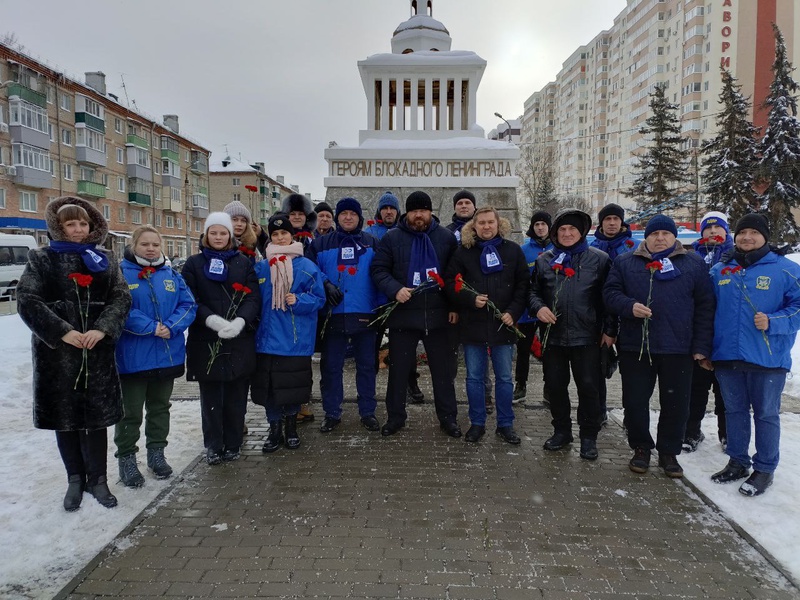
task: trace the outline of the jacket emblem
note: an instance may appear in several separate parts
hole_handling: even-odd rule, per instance
[[[719,286],[721,286],[729,284],[731,281],[730,277],[726,279],[723,279],[719,280],[718,285]]]
[[[758,276],[756,283],[756,289],[763,290],[768,290],[771,282],[771,278],[767,276]]]
[[[164,280],[164,287],[167,292],[173,292],[173,294],[176,290],[175,284],[173,280]]]
[[[138,288],[139,286],[139,284],[138,283],[128,284],[129,290],[134,290]]]

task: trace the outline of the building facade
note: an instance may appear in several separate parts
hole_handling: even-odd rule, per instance
[[[85,82],[75,81],[13,48],[0,44],[0,232],[33,234],[42,245],[47,243],[44,211],[49,200],[62,195],[76,195],[93,202],[108,222],[110,233],[105,246],[120,257],[133,230],[144,223],[154,225],[164,236],[164,252],[169,257],[185,257],[196,251],[203,222],[209,211],[209,151],[197,142],[179,132],[178,115],[167,115],[159,122],[125,106],[106,90],[105,75],[100,72],[87,72]]]
[[[716,135],[715,122],[721,85],[720,68],[729,69],[742,85],[744,94],[753,99],[753,122],[764,126],[767,115],[760,107],[767,94],[772,75],[770,70],[774,56],[773,22],[780,25],[795,65],[800,59],[800,0],[628,0],[626,8],[614,19],[613,26],[579,48],[565,61],[555,80],[530,96],[523,107],[522,142],[552,148],[557,158],[556,191],[562,197],[578,197],[595,212],[609,201],[632,207],[634,202],[621,193],[632,184],[635,154],[648,143],[639,132],[649,115],[649,98],[656,85],[665,85],[668,100],[678,106],[690,169],[697,182],[697,152],[704,141]]]

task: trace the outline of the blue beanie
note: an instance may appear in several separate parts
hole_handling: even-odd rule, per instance
[[[648,221],[645,231],[645,237],[648,237],[652,233],[656,231],[668,231],[677,237],[677,228],[673,219],[663,214],[657,214]]]
[[[388,191],[387,191],[380,197],[377,210],[380,211],[380,209],[387,207],[391,207],[395,209],[399,214],[400,210],[400,206],[398,198]]]
[[[348,210],[355,212],[358,216],[359,220],[359,226],[361,226],[363,219],[361,204],[355,199],[350,197],[346,197],[339,200],[336,205],[335,220],[337,220],[341,212]]]
[[[716,211],[712,211],[703,216],[701,223],[700,230],[701,235],[704,230],[711,225],[716,225],[722,227],[729,235],[730,233],[729,225],[727,221],[727,217],[724,213]]]

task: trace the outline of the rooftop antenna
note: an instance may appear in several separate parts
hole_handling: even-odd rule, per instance
[[[124,75],[122,72],[120,75],[122,83],[122,87],[125,95],[127,107],[130,108],[130,103],[131,105],[128,95],[126,85],[124,81]],[[135,107],[135,103],[134,101],[134,105]]]

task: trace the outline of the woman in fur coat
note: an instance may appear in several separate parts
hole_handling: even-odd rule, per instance
[[[78,510],[85,490],[104,506],[110,508],[118,503],[107,486],[107,427],[117,423],[123,414],[119,379],[115,361],[115,347],[131,305],[130,293],[116,261],[100,247],[108,233],[106,220],[92,204],[80,198],[65,196],[49,202],[45,215],[51,241],[50,247],[30,251],[26,268],[17,287],[18,308],[21,318],[32,331],[34,422],[35,428],[55,430],[58,447],[67,472],[68,487],[63,506],[68,511]]]

